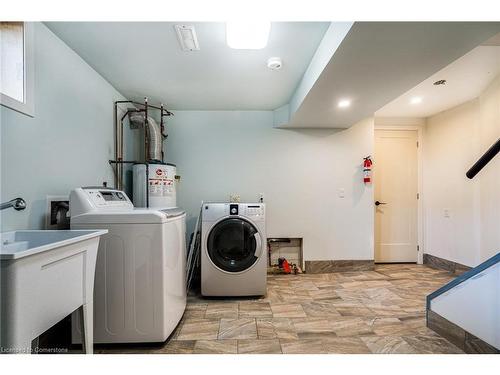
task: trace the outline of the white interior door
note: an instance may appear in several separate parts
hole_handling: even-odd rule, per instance
[[[418,212],[417,197],[418,176],[417,171],[418,166],[417,155],[417,131],[409,130],[375,130],[375,147],[373,175],[375,204],[375,262],[417,262],[417,216]]]

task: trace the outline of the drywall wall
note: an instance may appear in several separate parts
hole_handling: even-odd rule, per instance
[[[122,97],[114,88],[41,23],[35,23],[35,118],[30,117],[0,106],[1,146],[1,182],[0,199],[4,201],[17,197],[23,197],[28,203],[27,209],[20,212],[9,209],[1,212],[1,231],[16,229],[36,229],[43,228],[45,221],[45,201],[47,195],[67,195],[72,188],[81,186],[101,184],[104,180],[113,183],[113,173],[107,161],[113,157],[113,102]]]
[[[427,123],[424,139],[424,178],[425,236],[425,245],[424,252],[469,266],[475,265],[478,261],[479,237],[479,221],[478,180],[468,180],[465,175],[466,170],[475,162],[479,153],[477,134],[479,106],[477,99],[439,114],[427,119]]]
[[[424,140],[424,177],[425,243],[424,252],[469,266],[474,266],[500,251],[500,180],[498,176],[500,161],[498,156],[489,164],[472,180],[466,178],[465,173],[474,163],[500,136],[500,77],[497,77],[489,87],[476,99],[438,114],[427,119]]]
[[[478,175],[480,186],[480,223],[481,227],[480,236],[480,259],[484,260],[500,252],[500,155],[497,155]],[[493,82],[483,93],[479,98],[479,105],[480,105],[478,138],[481,156],[500,136],[500,74]]]
[[[169,136],[166,145],[167,161],[177,164],[181,180],[178,191],[178,204],[188,211],[188,231],[192,230],[202,201],[227,201],[231,193],[240,194],[242,201],[258,201],[259,194],[263,192],[267,206],[267,237],[284,237],[303,238],[304,260],[373,259],[373,194],[371,186],[366,187],[362,182],[362,161],[364,156],[372,154],[373,146],[373,120],[365,120],[346,130],[325,129],[321,130],[307,129],[285,130],[273,128],[273,111],[175,111],[175,117],[169,120],[167,129]],[[339,189],[344,189],[344,198],[339,198]]]

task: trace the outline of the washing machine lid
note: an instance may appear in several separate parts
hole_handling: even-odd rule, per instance
[[[207,239],[207,252],[208,256],[214,265],[223,271],[235,273],[246,271],[254,265],[262,253],[262,240],[257,228],[251,222],[240,217],[228,217],[215,224],[210,230]]]
[[[156,209],[134,208],[134,209],[119,211],[95,211],[71,217],[71,223],[74,224],[159,224],[168,222],[173,220],[180,219],[185,217],[185,211],[177,208],[167,209]]]
[[[183,209],[176,207],[175,208],[171,208],[161,209],[160,211],[168,217],[166,218],[173,218],[181,216],[185,214],[185,212]]]

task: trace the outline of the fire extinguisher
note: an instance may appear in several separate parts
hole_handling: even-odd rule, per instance
[[[372,165],[373,163],[370,156],[368,156],[364,158],[363,167],[363,180],[365,184],[371,183],[371,179]]]

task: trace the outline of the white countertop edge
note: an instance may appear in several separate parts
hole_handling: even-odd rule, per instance
[[[9,254],[0,254],[0,260],[13,260],[22,258],[40,253],[46,251],[51,250],[83,241],[97,237],[101,236],[108,233],[107,229],[94,230],[90,229],[83,229],[79,230],[17,230],[20,232],[86,232],[87,233],[72,238],[59,241],[33,248],[20,252]]]

